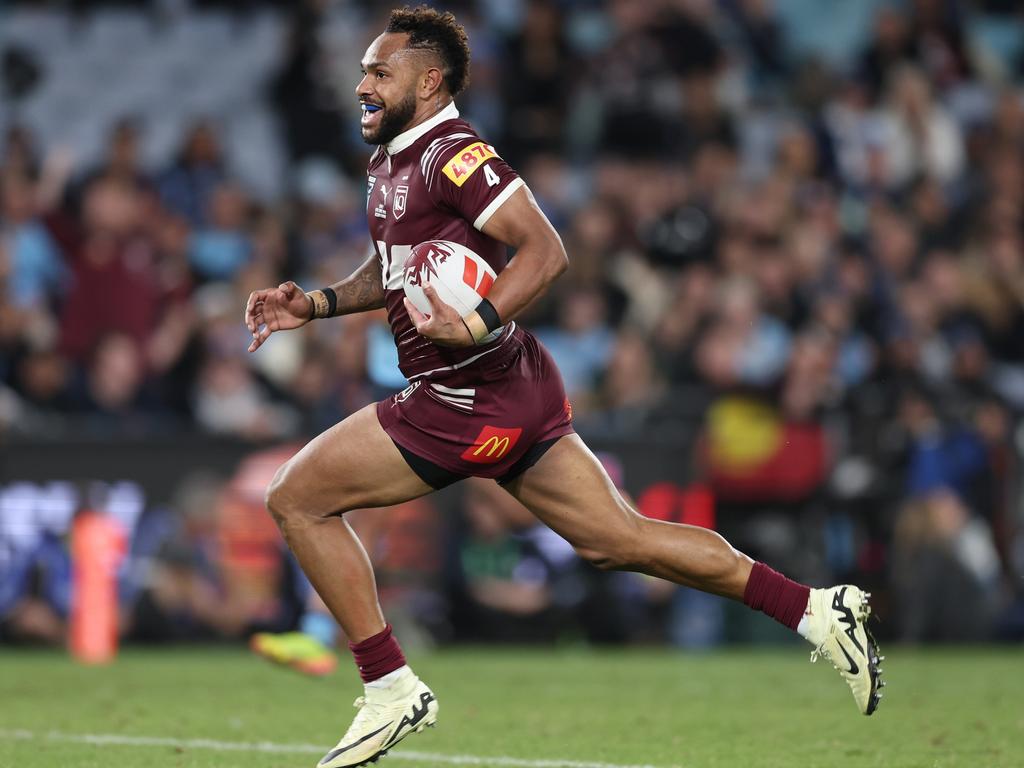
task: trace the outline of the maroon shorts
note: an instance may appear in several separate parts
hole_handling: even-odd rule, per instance
[[[556,439],[573,432],[571,410],[560,375],[550,355],[530,333],[515,326],[498,346],[463,368],[434,373],[409,385],[405,390],[377,404],[377,414],[381,424],[416,473],[436,489],[470,475],[508,482],[537,461]]]

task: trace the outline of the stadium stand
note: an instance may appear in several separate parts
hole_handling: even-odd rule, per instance
[[[1024,19],[1001,2],[821,2],[817,0],[470,2],[453,3],[470,30],[475,59],[472,84],[459,107],[525,177],[566,242],[572,268],[528,318],[565,372],[579,430],[626,466],[624,481],[646,513],[687,519],[695,487],[715,498],[717,524],[735,544],[814,583],[855,578],[875,591],[888,635],[913,641],[1024,637],[1024,88]],[[380,3],[194,3],[166,0],[148,3],[6,3],[0,10],[0,483],[0,575],[18,594],[0,593],[4,632],[53,640],[66,610],[58,537],[87,492],[61,485],[59,512],[46,512],[51,483],[81,476],[90,450],[122,463],[114,479],[139,481],[153,511],[174,508],[173,495],[144,463],[139,445],[176,445],[169,467],[183,479],[224,440],[222,484],[246,453],[311,435],[403,385],[388,331],[377,314],[345,318],[274,337],[251,358],[240,313],[250,289],[287,278],[312,286],[346,275],[368,252],[362,201],[366,149],[355,130],[357,59],[387,9]],[[757,634],[716,609],[630,583],[577,579],[572,583],[646,616],[639,639],[700,637],[700,645]],[[501,609],[491,594],[436,565],[432,584],[480,612]],[[566,568],[544,560],[537,613],[546,638]],[[261,606],[224,629],[203,624],[200,634],[236,634],[288,618]],[[434,590],[409,612],[444,640],[444,597]],[[473,530],[457,494],[436,505]],[[441,542],[452,569],[472,541]],[[820,37],[816,14],[848,16]],[[509,534],[522,552],[535,547],[528,530]],[[51,608],[27,613],[19,598],[30,594]],[[600,638],[627,639],[619,626],[588,632]],[[712,632],[692,630],[686,612],[711,622]]]

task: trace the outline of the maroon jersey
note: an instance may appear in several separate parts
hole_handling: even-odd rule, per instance
[[[399,355],[399,367],[409,381],[442,376],[484,358],[508,342],[514,331],[513,323],[491,344],[457,349],[440,347],[420,335],[404,307],[403,266],[413,247],[427,240],[451,240],[465,245],[485,259],[498,274],[506,264],[506,245],[484,234],[481,229],[497,210],[524,182],[460,116],[453,103],[431,119],[403,133],[374,153],[368,165],[367,190],[367,214],[369,229],[381,264],[387,312]]]
[[[510,323],[492,343],[460,349],[439,347],[418,334],[404,306],[403,274],[405,261],[414,246],[427,240],[450,240],[467,245],[500,273],[506,264],[506,246],[480,231],[496,210],[524,183],[458,114],[453,104],[430,120],[404,133],[374,154],[368,167],[367,216],[381,265],[389,319],[398,349],[400,368],[411,383],[404,391],[377,403],[377,419],[413,468],[425,481],[436,488],[470,474],[510,481],[534,464],[557,439],[572,432],[570,409],[557,368],[543,347],[529,333]]]

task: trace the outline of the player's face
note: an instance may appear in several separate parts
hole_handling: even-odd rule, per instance
[[[407,34],[384,34],[373,40],[362,61],[363,78],[357,87],[357,95],[362,106],[361,135],[368,144],[382,145],[388,143],[405,130],[414,119],[417,107],[416,88],[419,72],[417,68],[418,57],[405,46]]]

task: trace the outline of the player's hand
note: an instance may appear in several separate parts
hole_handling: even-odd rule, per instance
[[[312,301],[293,281],[288,281],[275,288],[254,291],[250,294],[244,313],[244,322],[254,338],[247,350],[252,353],[261,346],[273,332],[298,328],[310,321],[313,313]]]
[[[405,306],[418,332],[423,336],[438,345],[450,347],[460,347],[473,346],[475,342],[460,314],[451,306],[441,300],[433,286],[426,282],[423,286],[423,291],[431,306],[431,315],[426,315],[418,310],[408,298],[404,299]]]

